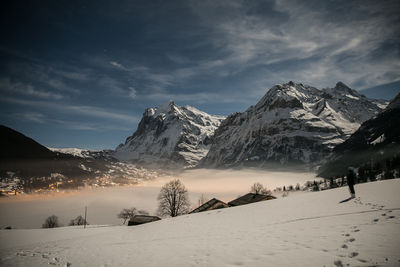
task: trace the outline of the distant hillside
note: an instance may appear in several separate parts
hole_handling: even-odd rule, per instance
[[[43,146],[32,139],[12,129],[2,125],[0,125],[0,159],[52,159],[56,158],[57,154],[51,151],[44,146]]]
[[[30,138],[12,129],[5,126],[0,126],[0,143],[1,147],[0,158],[0,177],[7,177],[10,172],[21,178],[42,177],[49,176],[53,173],[59,173],[69,177],[86,177],[91,176],[89,172],[79,167],[81,162],[80,158],[65,154],[54,152]]]
[[[158,174],[156,172],[130,164],[119,162],[107,150],[99,151],[93,151],[77,149],[62,149],[52,148],[51,150],[38,143],[32,139],[16,131],[5,126],[0,126],[0,143],[1,147],[0,152],[0,179],[4,180],[16,178],[22,178],[22,180],[29,180],[29,183],[23,183],[26,192],[33,188],[45,188],[55,180],[64,182],[63,186],[73,188],[83,185],[83,180],[90,181],[95,183],[100,179],[102,184],[114,185],[117,184],[135,184],[140,180],[144,180],[156,177]]]

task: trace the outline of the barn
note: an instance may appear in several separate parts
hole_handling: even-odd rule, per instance
[[[217,209],[226,208],[229,206],[225,203],[215,198],[213,198],[197,208],[190,212],[191,213],[195,213],[212,210]]]
[[[148,223],[160,220],[162,219],[156,216],[142,215],[136,215],[130,219],[128,223],[128,226],[137,225]]]
[[[249,193],[229,202],[228,205],[231,207],[243,205],[267,200],[275,199],[277,198],[271,195],[256,194],[254,193]]]

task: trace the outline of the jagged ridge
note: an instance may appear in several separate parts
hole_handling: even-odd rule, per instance
[[[361,123],[375,115],[384,108],[387,103],[383,101],[369,99],[348,87],[340,81],[335,87],[321,90],[298,83],[288,82],[290,83],[273,86],[256,105],[252,106],[242,113],[234,113],[221,123],[212,140],[212,145],[208,154],[201,162],[202,167],[228,167],[248,165],[262,167],[272,163],[284,164],[288,163],[303,164],[315,164],[330,152],[334,146],[346,140],[353,132],[357,130]]]

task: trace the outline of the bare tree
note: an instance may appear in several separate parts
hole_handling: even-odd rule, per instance
[[[257,182],[255,183],[251,186],[250,193],[258,194],[262,194],[260,193],[264,190],[264,186],[261,183]]]
[[[250,193],[258,194],[269,195],[271,194],[271,191],[269,190],[260,183],[258,182],[255,183],[251,186]]]
[[[124,220],[123,224],[125,224],[127,220],[132,218],[136,215],[149,215],[149,213],[147,211],[143,210],[137,210],[137,209],[133,207],[129,209],[124,209],[116,216],[119,218]]]
[[[49,216],[45,221],[43,225],[42,223],[42,228],[55,228],[60,226],[58,221],[58,217],[54,215],[51,215],[53,216]]]
[[[184,186],[178,178],[169,182],[162,187],[158,196],[159,205],[158,212],[161,216],[168,216],[175,217],[184,214],[188,213],[190,210],[190,202],[188,196],[188,192]]]
[[[84,220],[83,216],[80,215],[78,216],[74,219],[71,220],[69,224],[69,226],[82,225],[84,225],[85,223],[85,218]],[[90,224],[86,221],[86,225]]]

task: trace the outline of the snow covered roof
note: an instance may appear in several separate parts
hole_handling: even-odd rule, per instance
[[[277,198],[271,195],[267,195],[251,193],[249,193],[236,199],[228,203],[229,206],[236,206],[248,204],[266,200],[276,199]]]
[[[129,226],[133,225],[137,225],[147,223],[157,221],[162,219],[156,216],[142,215],[135,215],[134,217],[129,220],[128,225]]]
[[[203,212],[204,211],[216,209],[225,208],[229,206],[224,202],[215,198],[213,198],[197,208],[190,212],[191,213]]]

